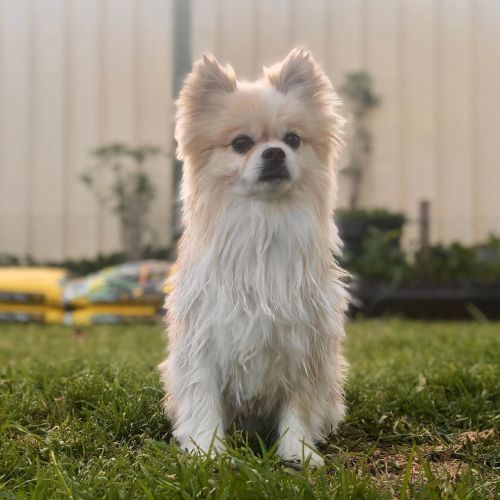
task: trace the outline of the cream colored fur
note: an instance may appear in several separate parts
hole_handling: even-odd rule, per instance
[[[203,56],[186,80],[177,103],[176,136],[179,156],[184,162],[182,189],[185,231],[181,241],[173,291],[166,301],[169,345],[168,357],[160,367],[167,394],[166,407],[174,427],[174,436],[183,448],[207,451],[214,436],[222,438],[234,422],[262,419],[275,426],[280,437],[277,451],[284,459],[300,459],[310,454],[312,464],[323,463],[313,446],[335,429],[345,413],[343,392],[345,364],[340,351],[347,300],[342,273],[333,256],[339,254],[339,240],[332,219],[336,189],[335,161],[340,145],[341,118],[337,114],[337,99],[328,79],[305,50],[293,50],[283,62],[265,70],[259,82],[237,82],[233,69],[221,66],[212,56]],[[262,152],[273,145],[285,150],[291,180],[275,185],[258,181]],[[239,134],[251,135],[256,145],[244,155],[234,152],[230,143]],[[281,140],[291,131],[302,137],[300,147],[294,150]],[[214,446],[222,446],[217,438]]]

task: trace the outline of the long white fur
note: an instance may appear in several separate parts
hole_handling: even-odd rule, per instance
[[[340,251],[336,228],[331,219],[336,177],[328,164],[318,169],[319,155],[306,146],[299,156],[275,137],[262,142],[244,166],[234,165],[240,171],[237,180],[217,189],[209,183],[218,177],[213,173],[234,161],[234,153],[224,150],[214,151],[206,157],[203,173],[195,174],[206,179],[189,178],[194,172],[186,172],[183,184],[185,231],[180,249],[179,267],[174,279],[174,290],[167,300],[168,318],[169,355],[160,368],[167,393],[166,408],[173,421],[175,437],[183,448],[207,450],[215,437],[222,438],[233,422],[241,417],[262,417],[275,420],[280,439],[277,452],[285,459],[300,459],[311,454],[311,462],[319,465],[322,461],[313,444],[323,439],[336,428],[344,413],[343,389],[345,366],[340,349],[347,298],[342,281],[343,273],[336,264],[335,257]],[[292,176],[292,183],[268,193],[258,192],[257,179],[252,176],[262,149],[278,143],[286,151]],[[307,168],[315,168],[325,193],[323,200],[311,199],[307,191],[294,187],[307,172]],[[217,439],[214,446],[222,446]]]

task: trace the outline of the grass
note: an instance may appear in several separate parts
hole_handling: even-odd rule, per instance
[[[211,459],[182,455],[170,440],[170,425],[161,413],[162,393],[156,368],[165,350],[160,326],[101,327],[89,329],[81,340],[65,327],[0,326],[0,498],[230,498],[494,498],[500,496],[500,324],[446,323],[423,323],[394,320],[352,322],[349,326],[346,353],[351,364],[348,392],[349,418],[322,449],[328,465],[316,470],[296,470],[283,466],[270,450],[251,450],[238,435],[230,439],[230,453]]]

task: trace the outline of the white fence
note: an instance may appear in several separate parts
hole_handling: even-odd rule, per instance
[[[363,201],[366,206],[399,209],[416,218],[419,199],[430,199],[433,241],[482,241],[491,231],[500,234],[500,64],[500,1],[489,0],[191,0],[191,43],[194,58],[204,51],[213,51],[220,60],[230,62],[245,77],[255,77],[262,65],[282,58],[292,46],[300,44],[310,48],[338,87],[348,71],[365,69],[371,73],[382,105],[373,114],[373,160],[364,186]],[[77,177],[89,163],[89,151],[97,145],[114,141],[157,144],[172,152],[173,109],[172,104],[173,0],[0,0],[0,253],[29,254],[41,259],[75,257],[118,249],[117,226],[113,216],[98,207]],[[172,159],[164,158],[153,165],[158,194],[152,219],[160,245],[167,245],[171,235]],[[341,183],[341,200],[346,201],[346,179]]]
[[[165,0],[0,0],[0,253],[29,254],[41,259],[56,259],[116,251],[119,242],[117,226],[113,216],[99,206],[77,177],[91,162],[90,151],[98,145],[116,141],[157,144],[170,151],[172,147],[171,53],[172,3]],[[171,194],[172,182],[171,160],[165,158],[154,165],[155,182],[158,192],[152,219],[160,244],[166,244],[170,237]]]

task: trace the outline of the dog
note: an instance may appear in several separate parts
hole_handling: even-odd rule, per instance
[[[211,55],[202,56],[186,79],[178,99],[175,131],[179,159],[183,161],[182,195],[184,232],[180,241],[172,292],[167,298],[168,356],[159,368],[166,391],[165,408],[173,423],[173,434],[182,448],[199,453],[223,449],[223,436],[237,423],[245,430],[266,429],[277,434],[277,454],[287,461],[306,461],[313,466],[324,462],[315,446],[336,429],[345,412],[343,391],[346,366],[341,350],[348,296],[344,283],[345,274],[336,261],[342,247],[332,217],[336,196],[336,175],[334,164],[342,145],[342,119],[338,112],[339,101],[329,80],[308,51],[294,48],[282,62],[264,69],[261,79],[254,82],[238,81],[232,68],[221,64]]]

